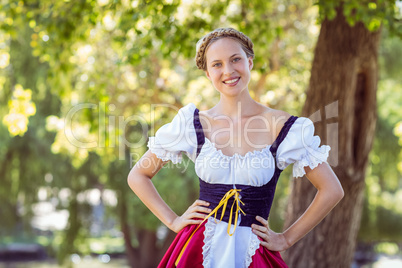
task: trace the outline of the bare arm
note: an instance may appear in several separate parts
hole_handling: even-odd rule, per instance
[[[344,194],[342,187],[337,177],[328,164],[324,162],[312,170],[308,167],[305,167],[306,175],[309,180],[318,190],[314,199],[302,216],[285,231],[281,234],[278,234],[269,229],[268,222],[260,217],[257,218],[264,226],[253,225],[252,227],[254,232],[264,240],[262,244],[270,250],[281,251],[287,249],[298,241],[316,226],[335,206],[342,198]]]
[[[330,167],[327,163],[323,163],[314,169],[306,168],[306,176],[317,189],[317,193],[313,201],[303,215],[291,226],[283,233],[290,246],[294,244],[303,237],[321,221],[335,206],[343,197],[344,193],[341,185],[337,177]]]
[[[202,213],[209,213],[210,209],[204,207],[209,205],[206,201],[196,200],[183,215],[179,217],[164,201],[158,193],[151,180],[154,175],[158,173],[161,168],[167,163],[156,157],[152,152],[148,150],[135,165],[130,172],[128,176],[128,183],[130,187],[145,205],[150,209],[152,213],[162,221],[167,227],[176,232],[178,232],[187,225],[192,224],[198,224],[202,221],[194,218],[198,218],[203,219],[206,215]]]

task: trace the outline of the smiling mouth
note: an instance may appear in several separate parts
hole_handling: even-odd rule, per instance
[[[237,83],[240,79],[240,77],[235,79],[224,81],[223,82],[223,83],[228,84],[232,84]]]

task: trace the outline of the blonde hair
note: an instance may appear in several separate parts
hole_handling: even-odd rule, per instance
[[[254,58],[253,44],[250,38],[244,34],[232,28],[218,28],[207,34],[198,41],[196,47],[196,55],[195,59],[197,68],[203,70],[207,70],[206,61],[206,52],[210,45],[214,42],[222,38],[230,38],[236,41],[240,44],[242,48],[245,52],[248,58],[250,57]]]

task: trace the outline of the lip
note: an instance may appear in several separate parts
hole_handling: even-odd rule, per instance
[[[225,86],[230,87],[234,87],[239,83],[240,79],[240,77],[234,77],[236,78],[231,78],[227,79],[222,82]],[[225,81],[229,81],[231,80],[236,80],[232,83],[225,83]]]
[[[239,77],[231,77],[222,81],[224,82],[236,79],[241,78]]]

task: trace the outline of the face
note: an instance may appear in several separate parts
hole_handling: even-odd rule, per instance
[[[207,67],[206,74],[208,78],[213,84],[216,89],[222,94],[233,96],[237,95],[243,91],[248,89],[248,84],[250,80],[250,72],[253,66],[253,61],[251,57],[247,58],[246,54],[239,43],[230,38],[223,38],[216,41],[210,45],[206,52],[206,61]]]

